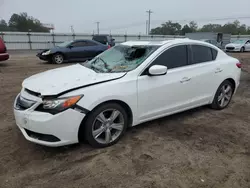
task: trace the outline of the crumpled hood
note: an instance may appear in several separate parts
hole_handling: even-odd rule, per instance
[[[71,66],[60,68],[55,69],[36,74],[24,80],[22,84],[23,87],[32,91],[39,93],[43,96],[53,95],[57,95],[65,91],[80,87],[83,87],[88,85],[120,78],[127,73],[97,73],[90,69],[78,64]]]
[[[227,47],[237,47],[235,48],[239,47],[242,47],[243,45],[242,44],[230,43],[225,46]]]

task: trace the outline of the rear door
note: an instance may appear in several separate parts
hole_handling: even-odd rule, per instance
[[[190,103],[194,105],[201,105],[209,102],[213,96],[214,92],[217,88],[220,81],[219,75],[220,75],[223,70],[222,69],[219,64],[215,60],[218,52],[214,49],[207,46],[200,45],[194,44],[196,45],[189,45],[189,52],[191,59],[191,60],[187,69],[188,72],[191,72],[192,77],[190,81],[190,87],[189,94],[191,99]]]
[[[92,58],[101,53],[108,48],[106,46],[99,43],[97,43],[93,41],[86,41],[85,48],[85,55],[87,55],[83,58],[93,59]]]

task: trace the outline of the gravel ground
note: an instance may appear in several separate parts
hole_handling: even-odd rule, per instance
[[[0,159],[0,188],[22,188],[26,187],[63,188],[79,187],[110,188],[128,187],[132,188],[156,187],[187,188],[191,187],[200,188],[206,187],[217,188],[250,188],[250,182],[250,104],[250,53],[232,55],[239,58],[243,64],[243,72],[240,86],[238,91],[229,107],[222,111],[214,111],[206,107],[202,107],[189,111],[146,123],[130,129],[125,136],[119,143],[111,147],[103,149],[94,149],[86,144],[79,144],[71,146],[58,148],[47,148],[26,141],[15,124],[12,108],[15,96],[20,91],[22,79],[39,72],[59,66],[43,63],[36,59],[34,55],[28,54],[13,53],[10,60],[4,63],[0,63]]]

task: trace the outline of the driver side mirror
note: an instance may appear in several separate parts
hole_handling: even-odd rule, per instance
[[[154,65],[150,67],[148,71],[150,77],[151,76],[156,76],[165,75],[167,72],[167,67],[162,65]]]

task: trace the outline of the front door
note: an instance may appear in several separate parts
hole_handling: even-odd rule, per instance
[[[190,73],[186,73],[186,67],[188,64],[187,45],[178,45],[180,46],[175,46],[163,52],[157,59],[153,61],[149,67],[153,65],[163,65],[168,67],[167,75],[155,76],[149,76],[147,73],[147,68],[138,78],[137,89],[138,87],[138,107],[139,121],[144,122],[153,118],[158,118],[177,111],[186,107],[186,103],[190,100],[190,96],[185,94],[189,92],[191,77]]]

